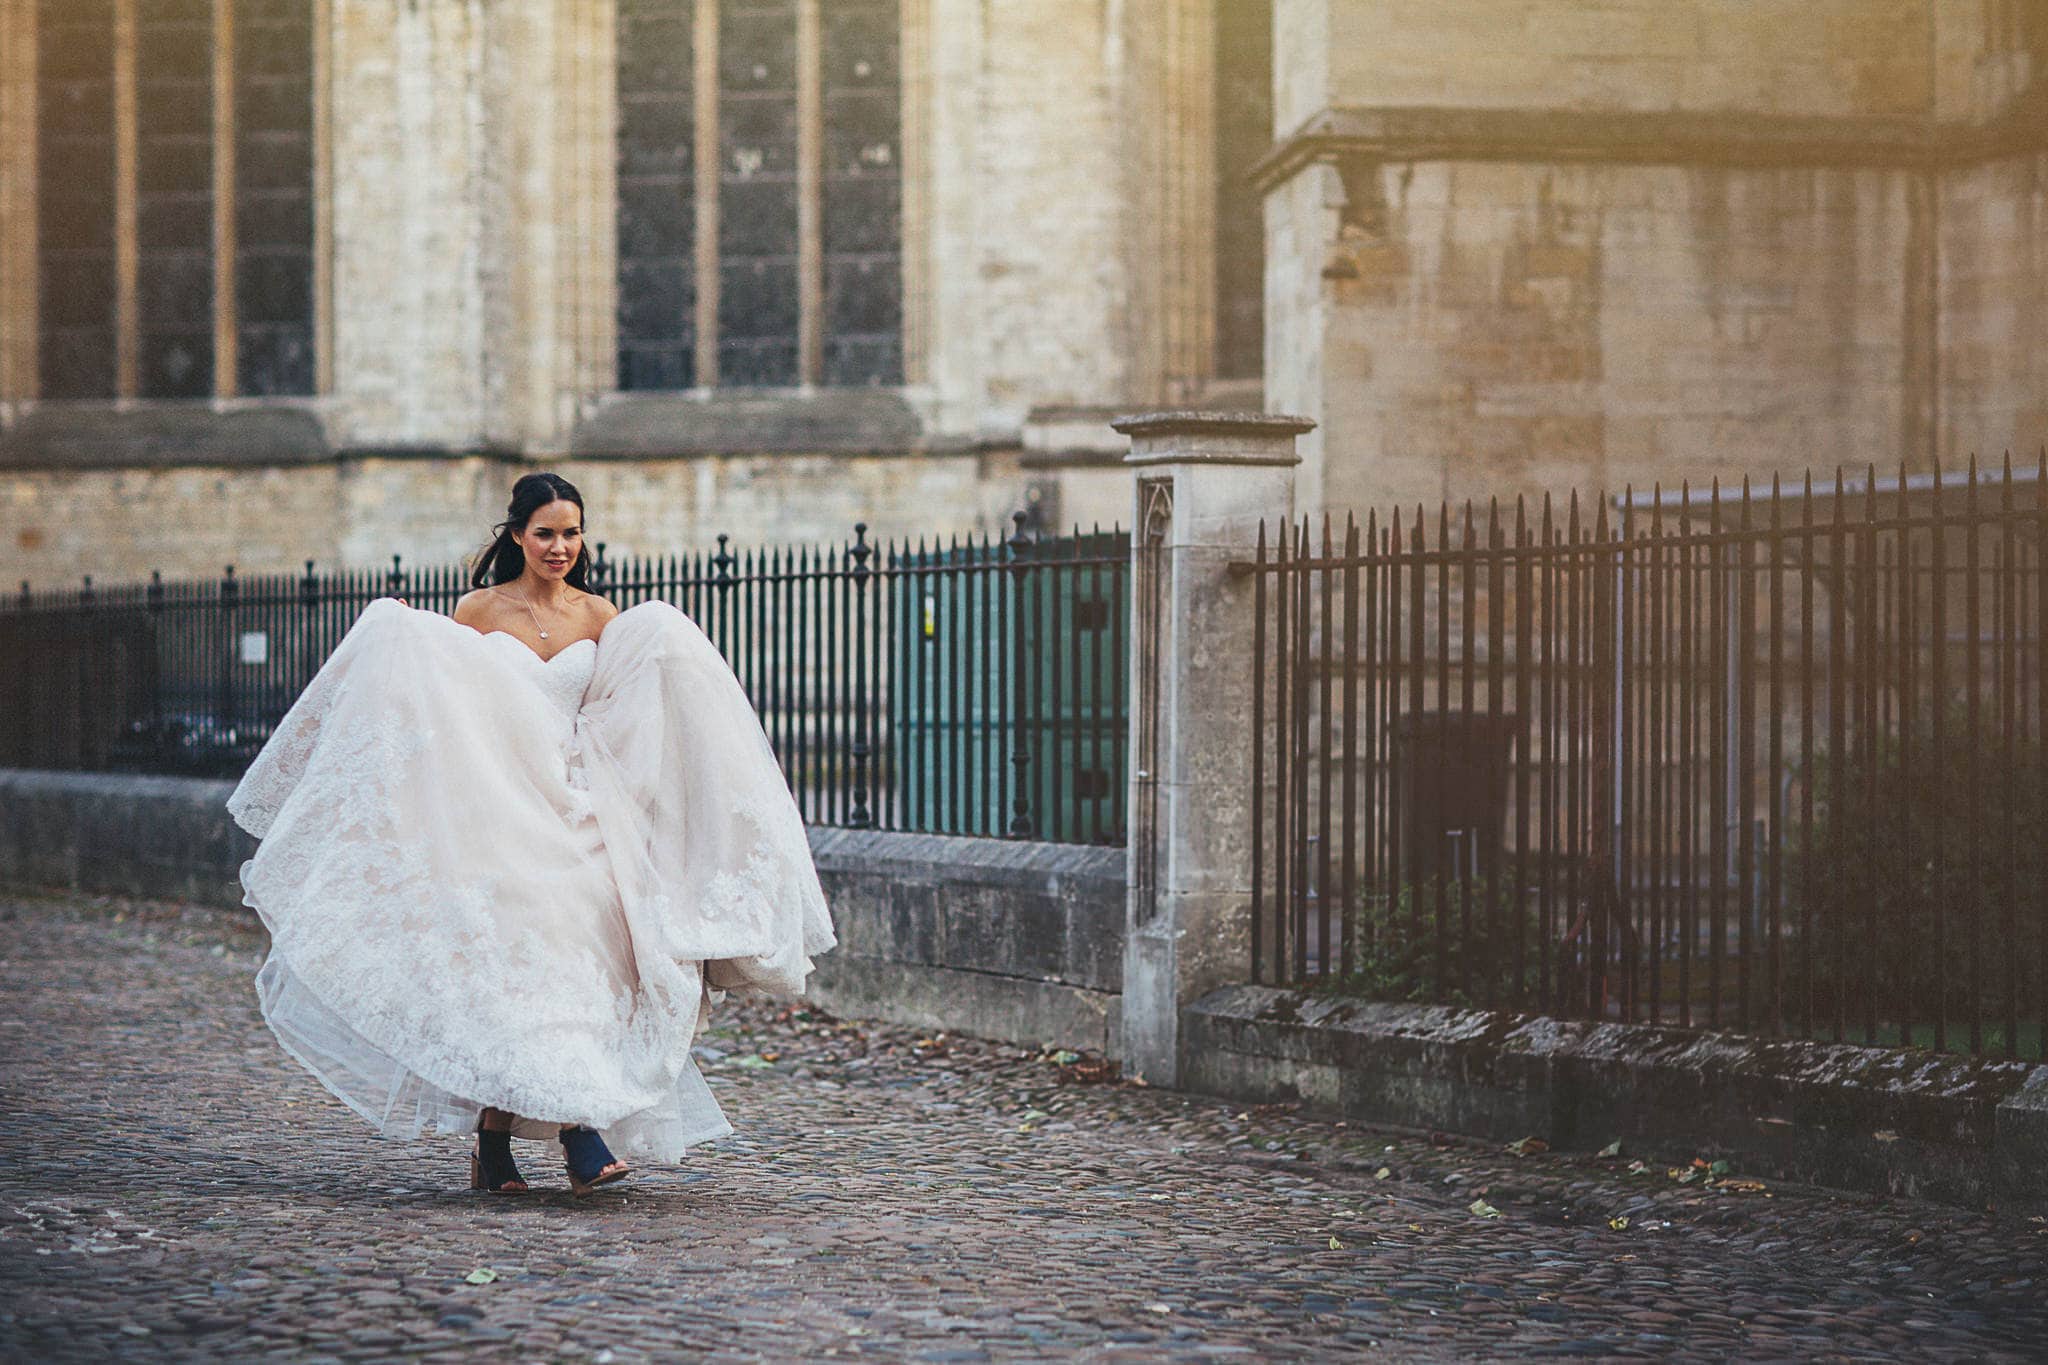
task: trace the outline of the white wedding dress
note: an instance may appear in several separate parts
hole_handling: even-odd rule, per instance
[[[798,812],[752,707],[716,648],[677,608],[651,600],[617,614],[596,641],[576,641],[546,661],[507,632],[484,633],[386,597],[370,603],[286,715],[229,799],[228,810],[261,843],[240,871],[246,899],[271,931],[271,950],[256,979],[262,1013],[284,1047],[336,1095],[385,1135],[472,1130],[484,1105],[520,1114],[522,1134],[551,1137],[560,1123],[590,1124],[620,1153],[662,1159],[732,1131],[689,1052],[710,1003],[726,989],[800,995],[815,956],[836,942]]]

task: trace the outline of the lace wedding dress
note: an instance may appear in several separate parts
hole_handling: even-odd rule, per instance
[[[754,712],[720,654],[681,611],[648,601],[617,614],[597,641],[576,641],[546,661],[507,632],[484,633],[389,598],[370,603],[296,702],[229,798],[228,810],[261,843],[240,871],[246,898],[273,936],[257,981],[261,1011],[283,1046],[337,1096],[385,1135],[472,1130],[483,1105],[521,1114],[526,1135],[551,1137],[560,1123],[590,1124],[619,1152],[660,1159],[732,1131],[689,1054],[710,1003],[726,989],[799,995],[816,955],[836,942],[798,813]]]

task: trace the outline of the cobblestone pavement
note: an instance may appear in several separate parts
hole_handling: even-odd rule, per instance
[[[258,1019],[249,982],[261,937],[235,915],[157,904],[15,897],[0,917],[0,1358],[427,1358],[636,1360],[645,1358],[1182,1359],[1380,1354],[1425,1359],[1544,1355],[1924,1359],[2040,1357],[2048,1342],[2048,1227],[1905,1201],[1879,1201],[1657,1170],[1630,1173],[1628,1157],[1527,1156],[1244,1109],[1103,1080],[1094,1061],[763,1008],[732,1014],[706,1045],[706,1068],[739,1128],[738,1137],[582,1201],[570,1198],[550,1148],[518,1147],[537,1192],[521,1200],[468,1193],[463,1142],[381,1143],[283,1056]]]

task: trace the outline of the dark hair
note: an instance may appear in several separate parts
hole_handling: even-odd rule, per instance
[[[493,527],[494,539],[477,558],[471,577],[472,587],[481,588],[507,583],[519,577],[524,569],[524,553],[512,536],[524,529],[533,513],[557,499],[572,502],[581,510],[584,503],[576,487],[554,473],[537,472],[524,475],[514,483],[505,521]],[[590,551],[585,542],[565,578],[568,585],[587,592]]]

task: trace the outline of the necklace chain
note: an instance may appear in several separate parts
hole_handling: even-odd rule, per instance
[[[549,639],[549,632],[539,618],[531,601],[524,592],[513,593],[521,602],[533,620],[541,640]]]

